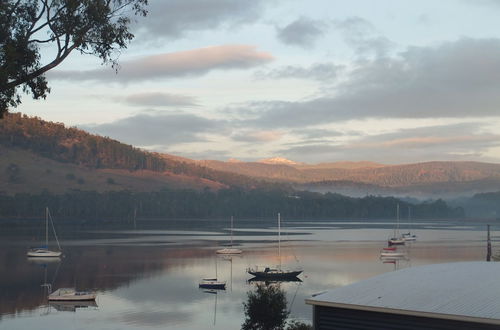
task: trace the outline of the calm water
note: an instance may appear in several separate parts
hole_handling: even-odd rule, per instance
[[[43,219],[39,223],[0,228],[0,329],[164,329],[239,329],[244,319],[243,304],[246,300],[247,292],[255,288],[255,283],[250,283],[246,268],[256,265],[278,265],[276,221],[239,221],[235,219],[234,241],[245,253],[231,258],[216,257],[215,250],[230,240],[228,220],[212,221],[194,221],[138,222],[136,227],[124,225],[102,228],[87,226],[68,226],[56,225],[65,256],[59,261],[28,260],[25,256],[27,247],[39,244],[43,236]],[[281,262],[288,267],[303,267],[302,282],[281,283],[281,288],[285,290],[291,318],[310,322],[312,309],[303,301],[313,294],[397,269],[433,263],[480,260],[486,260],[486,222],[461,221],[413,223],[413,231],[419,238],[408,248],[409,259],[390,264],[379,261],[379,252],[392,232],[393,220],[374,222],[284,221],[282,231]],[[42,283],[51,283],[53,288],[73,287],[98,290],[96,305],[48,305]],[[219,279],[227,281],[227,289],[214,294],[197,289],[200,278],[215,276],[216,266]],[[500,223],[492,223],[493,248],[500,245]]]

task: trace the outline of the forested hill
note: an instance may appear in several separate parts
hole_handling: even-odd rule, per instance
[[[90,134],[82,130],[72,127],[65,127],[64,124],[45,121],[37,117],[31,117],[17,113],[9,113],[0,122],[0,145],[28,150],[38,155],[60,162],[70,163],[95,169],[120,169],[132,171],[146,170],[156,172],[167,172],[206,179],[230,186],[252,186],[256,184],[256,180],[234,173],[226,173],[177,158],[145,151],[109,138]]]

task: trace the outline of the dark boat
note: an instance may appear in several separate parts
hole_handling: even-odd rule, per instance
[[[279,280],[280,279],[293,279],[302,273],[302,270],[297,270],[293,271],[289,270],[275,269],[267,267],[266,266],[263,270],[259,270],[257,266],[256,268],[246,270],[248,273],[258,278],[263,279]]]
[[[217,278],[204,278],[199,284],[199,288],[210,289],[220,289],[225,290],[226,285],[226,281],[218,281]]]

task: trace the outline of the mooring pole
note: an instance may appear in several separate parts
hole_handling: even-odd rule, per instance
[[[491,261],[491,257],[492,251],[491,247],[490,230],[490,226],[488,223],[487,228],[487,252],[486,261]]]

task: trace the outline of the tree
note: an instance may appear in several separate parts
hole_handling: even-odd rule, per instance
[[[242,330],[283,330],[289,313],[287,310],[287,302],[285,292],[277,285],[273,284],[267,285],[258,283],[256,289],[257,290],[247,292],[247,300],[244,304],[245,320],[242,326]]]
[[[118,51],[125,48],[134,36],[128,29],[134,15],[145,16],[148,0],[1,0],[0,5],[0,119],[6,113],[9,107],[15,107],[21,103],[21,97],[18,88],[27,94],[31,93],[34,99],[46,98],[50,90],[44,74],[64,61],[70,53],[76,50],[83,54],[91,54],[100,58],[104,64],[111,64],[116,70]],[[55,51],[53,57],[47,58],[40,53],[41,45],[52,46]]]

